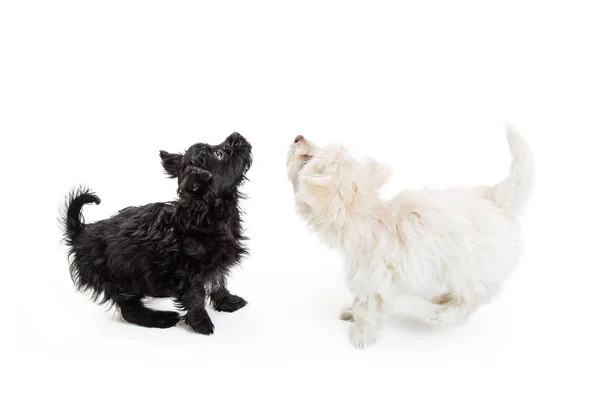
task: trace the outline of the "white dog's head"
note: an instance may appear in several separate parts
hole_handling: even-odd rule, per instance
[[[358,160],[351,157],[343,146],[331,145],[321,148],[299,134],[295,139],[290,150],[287,162],[288,176],[294,188],[298,212],[314,226],[331,229],[344,229],[344,225],[355,216],[371,212],[375,204],[379,202],[377,191],[386,183],[390,175],[388,168],[369,158],[364,160]]]

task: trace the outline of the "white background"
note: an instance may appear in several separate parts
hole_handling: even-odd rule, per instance
[[[16,332],[15,339],[4,339],[2,390],[14,392],[2,398],[141,398],[184,395],[188,398],[488,398],[598,398],[598,281],[600,277],[598,255],[598,136],[600,132],[600,14],[593,2],[505,1],[497,2],[430,1],[412,2],[271,2],[39,1],[4,1],[0,6],[0,132],[2,139],[2,268],[6,318],[4,332]],[[387,196],[404,187],[494,184],[508,172],[509,155],[504,136],[503,121],[511,121],[529,141],[536,155],[537,186],[525,217],[526,253],[500,298],[462,327],[437,330],[392,317],[376,346],[362,352],[349,345],[347,323],[337,320],[338,311],[350,298],[343,284],[340,255],[324,247],[296,217],[284,161],[294,136],[300,133],[320,144],[335,141],[393,166],[396,174],[385,190]],[[87,183],[104,201],[83,209],[88,222],[106,218],[122,207],[174,199],[175,183],[163,177],[158,150],[181,151],[195,142],[219,143],[234,130],[245,135],[254,146],[255,162],[244,190],[252,197],[244,202],[251,254],[230,280],[232,291],[248,299],[249,305],[234,315],[209,312],[216,326],[215,336],[203,337],[181,326],[166,330],[147,329],[121,322],[112,310],[97,306],[73,290],[57,218],[59,206],[71,186]]]

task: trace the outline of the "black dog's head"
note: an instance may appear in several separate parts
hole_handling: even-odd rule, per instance
[[[245,175],[252,163],[251,145],[240,133],[233,133],[221,144],[214,146],[203,143],[194,144],[183,154],[161,151],[160,155],[164,169],[169,176],[178,179],[178,193],[184,197],[204,194],[208,191],[218,195],[237,192],[238,186],[246,179]]]

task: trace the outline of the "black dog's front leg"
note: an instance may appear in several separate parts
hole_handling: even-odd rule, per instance
[[[204,280],[199,274],[190,278],[188,284],[177,300],[181,308],[187,311],[184,321],[189,325],[191,329],[198,333],[209,335],[213,334],[214,330],[214,326],[205,308],[206,302],[206,293]]]
[[[226,287],[225,281],[223,279],[219,285],[210,292],[210,298],[213,306],[216,311],[225,312],[234,312],[245,306],[248,303],[241,297],[231,294]]]

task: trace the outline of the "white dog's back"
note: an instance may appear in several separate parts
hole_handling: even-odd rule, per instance
[[[522,241],[518,215],[526,203],[533,182],[533,157],[527,143],[512,127],[508,127],[507,136],[513,157],[510,174],[507,179],[491,187],[462,188],[442,190],[422,190],[402,192],[389,202],[392,228],[398,241],[388,262],[396,265],[398,290],[432,299],[441,296],[446,299],[451,298],[462,304],[470,303],[473,308],[487,302],[497,293],[517,262],[522,252]]]
[[[498,291],[500,285],[507,277],[521,253],[521,240],[519,224],[515,217],[507,215],[504,209],[480,196],[480,190],[468,189],[452,189],[448,190],[424,190],[404,192],[396,196],[389,205],[392,209],[392,219],[399,241],[388,262],[397,263],[399,290],[431,298],[447,293],[478,298],[479,302],[485,302]]]

